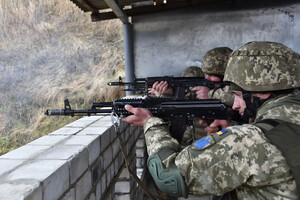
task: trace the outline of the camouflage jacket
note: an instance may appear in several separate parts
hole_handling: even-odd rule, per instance
[[[297,199],[296,190],[296,184],[290,169],[278,148],[271,144],[264,135],[260,128],[252,124],[247,124],[229,127],[225,131],[220,140],[215,140],[214,134],[207,136],[182,149],[176,140],[171,137],[168,131],[168,124],[160,119],[155,117],[147,120],[144,126],[148,155],[152,155],[164,148],[171,148],[177,151],[162,162],[167,168],[172,162],[176,165],[181,174],[184,178],[188,189],[189,194],[201,196],[211,194],[220,196],[225,193],[235,189],[239,199]],[[270,100],[263,105],[259,110],[256,117],[263,120],[268,118],[285,120],[300,125],[300,105],[296,104],[286,106],[283,101],[290,96],[300,94],[296,93]],[[272,107],[274,102],[283,102],[283,104],[276,107]]]
[[[231,107],[233,105],[234,99],[234,93],[231,91],[229,86],[225,86],[224,88],[216,88],[212,90],[209,91],[208,96],[209,99],[217,99],[219,100],[226,105]]]

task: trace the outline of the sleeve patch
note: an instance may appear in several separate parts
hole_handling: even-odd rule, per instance
[[[203,149],[210,146],[215,143],[212,137],[211,136],[207,136],[205,137],[204,137],[198,140],[193,143],[192,149],[199,150]]]
[[[221,135],[222,135],[227,132],[227,129],[222,129],[222,130],[217,132],[216,134]]]

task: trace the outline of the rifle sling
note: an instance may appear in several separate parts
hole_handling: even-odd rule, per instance
[[[135,180],[143,190],[148,197],[153,200],[155,200],[155,198],[153,197],[148,189],[138,176],[129,168],[129,164],[127,159],[124,145],[121,138],[120,133],[117,133],[118,138],[120,143],[122,153],[125,163],[127,169],[129,173]]]

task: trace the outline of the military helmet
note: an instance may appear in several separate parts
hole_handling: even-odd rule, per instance
[[[186,68],[182,73],[182,77],[196,77],[205,78],[205,76],[200,67],[194,66],[190,66]]]
[[[212,75],[221,75],[223,76],[225,71],[227,62],[229,57],[233,50],[227,47],[219,47],[208,51],[204,56],[202,62],[202,70],[205,74]]]
[[[255,42],[250,42],[244,45],[232,53],[228,61],[227,67],[225,72],[224,81],[232,82],[233,83],[244,90],[253,92],[258,91],[263,92],[289,89],[294,88],[298,88],[300,85],[300,55],[284,45],[279,43],[263,41],[263,42],[253,41]]]

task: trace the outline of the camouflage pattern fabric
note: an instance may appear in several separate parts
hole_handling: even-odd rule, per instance
[[[216,88],[212,90],[209,91],[208,96],[209,99],[217,99],[219,100],[226,105],[230,107],[232,107],[232,106],[234,102],[234,94],[231,90],[229,86],[225,86],[224,88]]]
[[[297,199],[296,190],[296,184],[289,167],[281,153],[264,135],[260,128],[252,124],[248,124],[229,127],[225,132],[229,133],[227,136],[216,142],[211,135],[205,137],[186,147],[182,150],[177,141],[170,136],[167,124],[158,118],[150,118],[144,125],[145,136],[148,154],[151,155],[164,148],[171,148],[177,151],[164,160],[163,163],[167,168],[172,162],[176,165],[186,182],[189,194],[201,196],[211,194],[220,196],[225,193],[235,189],[237,194],[238,199]],[[291,121],[296,124],[300,125],[300,104],[287,104],[289,98],[298,98],[299,92],[295,91],[294,93],[270,100],[263,105],[259,110],[257,115],[260,119],[273,118],[281,120]],[[276,107],[272,107],[276,101]]]
[[[201,69],[205,74],[214,75],[221,75],[223,76],[225,71],[227,62],[229,57],[232,52],[232,51],[230,48],[226,47],[219,47],[211,50],[206,53],[203,58],[202,63]]]
[[[186,68],[182,73],[182,77],[194,77],[205,78],[205,76],[203,72],[200,67],[194,66],[190,66]]]
[[[244,45],[232,53],[230,58],[229,58],[224,78],[224,81],[228,81],[234,83],[238,86],[247,91],[270,91],[281,90],[300,87],[300,55],[284,45],[279,43],[271,42],[251,42]]]

